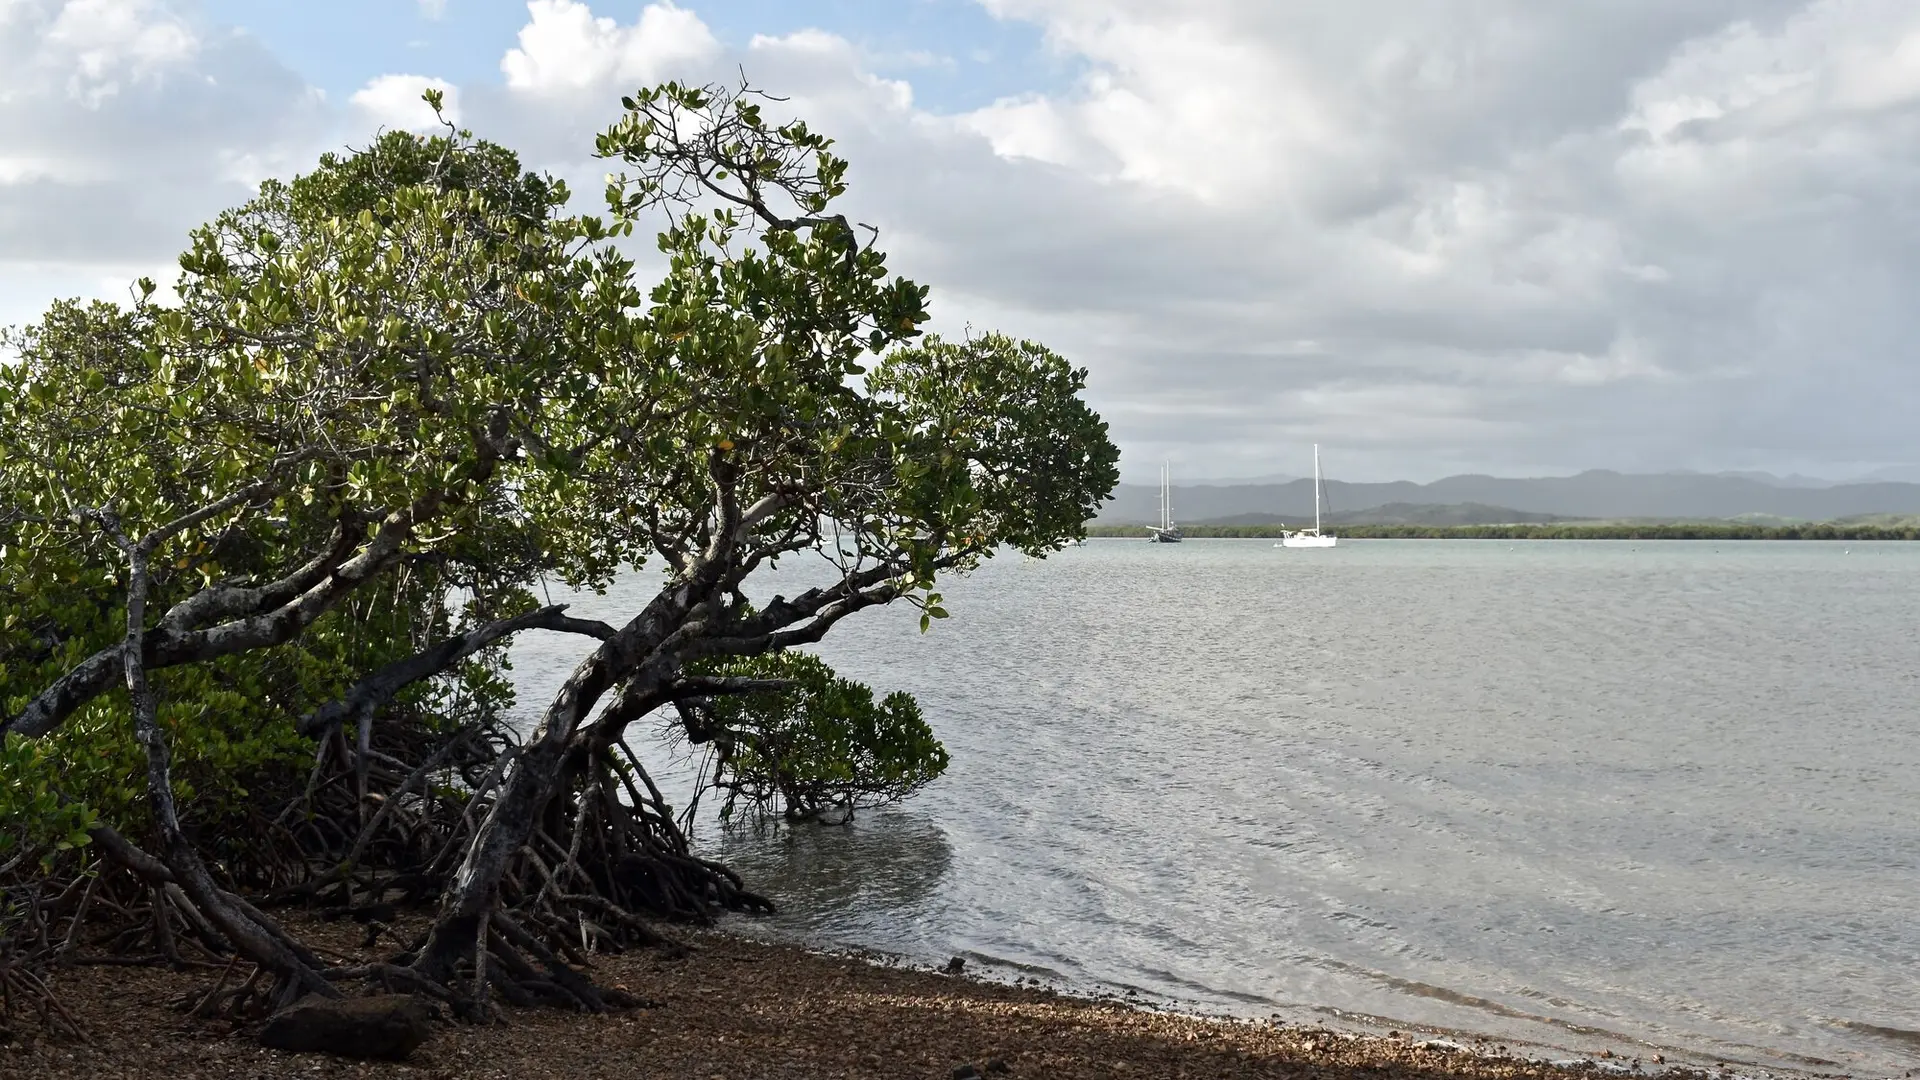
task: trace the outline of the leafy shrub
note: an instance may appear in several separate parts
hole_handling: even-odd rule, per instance
[[[814,819],[838,808],[873,807],[910,796],[943,773],[949,763],[948,753],[933,733],[913,696],[896,691],[877,701],[868,686],[839,676],[816,655],[790,651],[728,661],[707,669],[712,675],[788,681],[792,686],[779,691],[713,698],[706,706],[709,718],[705,731],[720,751],[714,786],[727,793],[720,815],[730,819],[743,803],[756,812],[780,812],[790,821]]]

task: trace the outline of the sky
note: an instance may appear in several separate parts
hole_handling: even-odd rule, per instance
[[[1089,398],[1111,424],[1126,480],[1248,477],[1306,472],[1319,442],[1331,477],[1360,481],[1583,471],[1760,470],[1831,478],[1920,473],[1920,3],[1904,0],[717,0],[674,4],[605,0],[0,0],[0,324],[28,322],[59,296],[118,297],[142,274],[168,281],[189,229],[246,198],[260,180],[303,172],[321,153],[426,122],[420,90],[443,87],[458,122],[571,183],[579,211],[595,212],[607,164],[590,158],[593,135],[618,119],[620,95],[662,80],[750,80],[827,135],[851,161],[851,216],[878,226],[893,269],[930,286],[937,330],[995,329],[1041,341],[1089,370]]]

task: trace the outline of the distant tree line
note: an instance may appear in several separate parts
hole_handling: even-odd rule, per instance
[[[1885,526],[1818,523],[1772,526],[1726,523],[1665,522],[1585,524],[1571,523],[1438,526],[1413,524],[1349,525],[1336,530],[1342,537],[1360,539],[1526,539],[1589,540],[1843,540],[1847,541],[1920,540],[1920,525]],[[1182,525],[1182,532],[1189,538],[1278,538],[1286,527],[1273,524],[1250,525]],[[1145,538],[1144,525],[1089,525],[1089,537]]]

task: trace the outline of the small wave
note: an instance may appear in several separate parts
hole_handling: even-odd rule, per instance
[[[1059,969],[1044,965],[1010,959],[972,949],[960,949],[957,955],[986,967],[1003,969],[1041,978],[1051,981],[1064,983],[1072,981],[1075,977]]]
[[[1360,975],[1399,992],[1470,1008],[1507,1019],[1526,1021],[1576,1034],[1663,1051],[1671,1055],[1713,1056],[1722,1061],[1738,1061],[1724,1053],[1728,1048],[1756,1058],[1737,1063],[1761,1068],[1758,1058],[1768,1058],[1797,1066],[1834,1067],[1841,1063],[1828,1058],[1737,1043],[1723,1043],[1720,1054],[1704,1049],[1688,1050],[1685,1046],[1667,1045],[1611,1029],[1517,1009],[1494,1000],[1419,981],[1402,978],[1329,959],[1319,959],[1316,966]],[[1838,1021],[1841,1026],[1858,1027],[1868,1032],[1920,1043],[1920,1033]],[[1325,1012],[1382,1023],[1392,1019],[1322,1007]],[[1559,1005],[1577,1007],[1576,1003],[1535,992],[1529,994]]]
[[[1638,1043],[1642,1040],[1603,1028],[1515,1008],[1494,1000],[1432,984],[1395,976],[1327,958],[1316,960],[1317,966],[1361,976],[1378,984],[1408,995],[1442,1001],[1510,1019],[1523,1020],[1559,1028],[1580,1034]]]
[[[1920,1047],[1920,1031],[1873,1024],[1864,1022],[1847,1020],[1836,1020],[1835,1025],[1848,1030],[1871,1035]]]
[[[1208,998],[1264,1008],[1271,1008],[1279,1003],[1270,998],[1246,992],[1217,988],[1164,969],[1154,968],[1142,968],[1141,973],[1203,1000]]]

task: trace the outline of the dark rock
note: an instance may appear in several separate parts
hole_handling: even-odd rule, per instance
[[[955,1067],[951,1073],[952,1080],[983,1080],[982,1074],[974,1065],[967,1063]]]
[[[1008,1074],[1012,1071],[1008,1064],[1001,1058],[992,1058],[987,1061],[984,1068],[986,1073],[993,1074]]]
[[[954,975],[961,974],[965,966],[965,962],[964,958],[956,955],[950,958],[943,970],[945,974]]]
[[[288,1052],[322,1052],[355,1059],[403,1060],[430,1035],[429,1021],[438,1017],[438,1010],[430,1001],[410,995],[390,995],[332,1000],[310,995],[269,1019],[257,1038],[260,1045]]]

